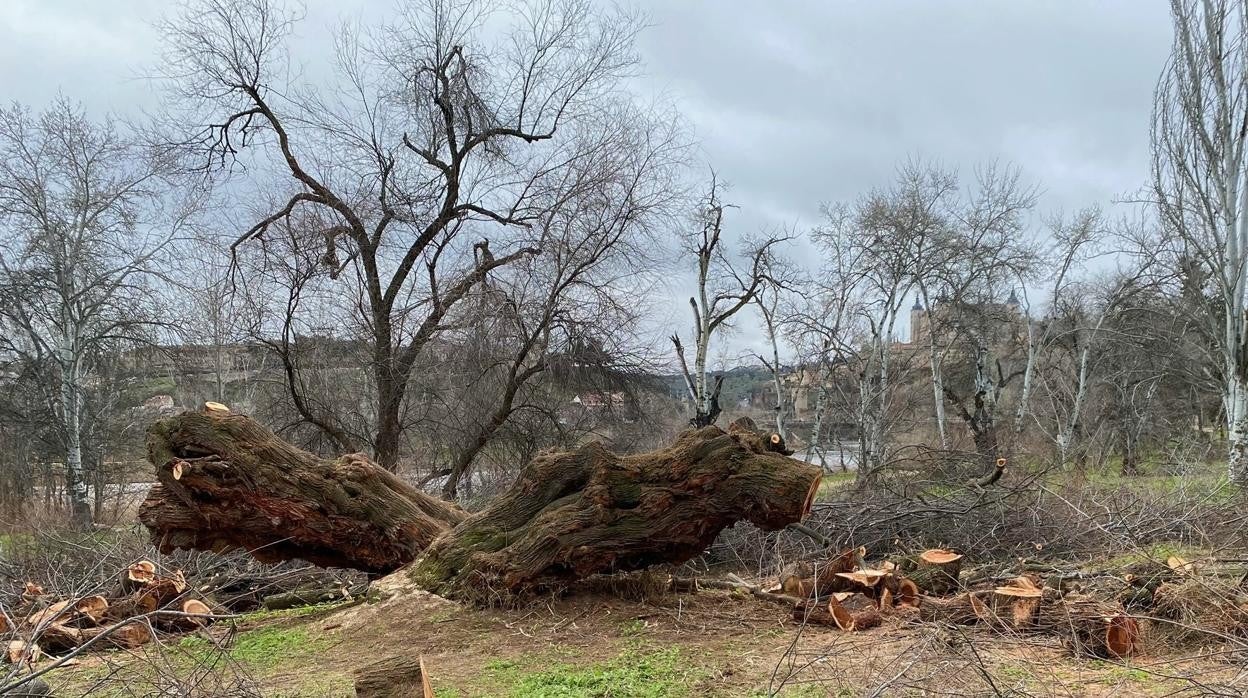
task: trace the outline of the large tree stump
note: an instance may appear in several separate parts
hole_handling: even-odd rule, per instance
[[[744,520],[773,531],[800,520],[808,512],[821,477],[820,469],[771,451],[759,434],[741,428],[728,433],[715,427],[684,431],[670,447],[645,454],[623,456],[611,453],[596,441],[571,452],[544,452],[522,469],[514,485],[486,508],[470,516],[457,507],[412,488],[357,453],[328,461],[293,447],[247,417],[214,411],[180,415],[157,423],[149,432],[149,456],[159,479],[139,514],[162,551],[183,548],[217,550],[244,548],[264,560],[300,558],[322,565],[386,573],[412,562],[411,576],[429,591],[472,599],[485,594],[537,590],[598,573],[639,569],[658,563],[681,563],[701,553],[723,528]]]

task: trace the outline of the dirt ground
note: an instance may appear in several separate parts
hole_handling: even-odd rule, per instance
[[[1243,695],[1248,682],[1239,658],[1215,648],[1163,650],[1150,637],[1148,653],[1124,662],[1071,657],[1056,639],[1038,636],[1002,637],[971,629],[922,624],[894,616],[878,628],[851,634],[794,622],[785,608],[736,592],[706,590],[689,594],[647,593],[642,589],[587,590],[517,610],[473,610],[386,579],[378,585],[390,598],[344,608],[325,607],[245,616],[231,630],[223,623],[211,632],[228,649],[214,656],[211,643],[195,637],[134,653],[112,651],[56,671],[51,677],[59,695],[149,695],[168,692],[171,677],[153,678],[153,665],[181,675],[181,695],[250,695],[243,686],[250,681],[262,696],[353,696],[352,671],[379,658],[400,654],[422,655],[437,697],[614,698],[678,696],[762,697],[939,695],[962,696],[1149,696]],[[221,683],[219,675],[231,667],[242,677],[237,685]],[[194,657],[194,661],[169,659],[170,653]]]

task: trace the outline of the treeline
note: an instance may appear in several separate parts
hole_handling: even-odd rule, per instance
[[[0,113],[0,440],[0,476],[14,497],[31,497],[43,464],[59,463],[75,520],[89,522],[107,458],[132,452],[144,425],[135,403],[147,395],[132,360],[144,347],[197,345],[215,358],[197,397],[246,403],[287,437],[321,452],[362,451],[455,499],[482,468],[516,465],[541,448],[607,435],[621,448],[649,446],[681,424],[713,424],[725,408],[715,370],[725,330],[753,316],[769,341],[755,358],[772,371],[776,429],[814,457],[831,446],[828,422],[853,420],[863,483],[894,466],[916,467],[916,453],[939,453],[940,468],[975,470],[1024,453],[1065,465],[1119,458],[1124,472],[1136,472],[1147,454],[1174,448],[1202,456],[1224,432],[1232,444],[1231,475],[1239,480],[1248,417],[1243,302],[1248,244],[1239,206],[1244,137],[1190,104],[1208,96],[1193,85],[1213,78],[1169,68],[1159,92],[1155,181],[1128,219],[1091,209],[1068,216],[1046,214],[1037,185],[1012,165],[986,164],[966,174],[917,160],[900,164],[896,178],[852,201],[827,203],[815,229],[777,235],[735,230],[731,190],[705,171],[679,114],[631,91],[643,18],[583,0],[521,4],[412,2],[378,26],[340,26],[309,82],[289,44],[300,18],[278,0],[200,0],[160,21],[164,44],[153,77],[162,105],[142,121],[119,122],[62,100],[39,110],[17,105]],[[653,319],[672,304],[668,277],[694,279],[689,330],[652,337]],[[677,419],[645,396],[667,392],[645,377],[674,366],[683,376],[692,409]],[[1190,42],[1177,46],[1199,65],[1233,58]],[[814,424],[798,433],[786,422],[799,398],[809,403]],[[1213,31],[1194,11],[1178,19],[1193,32]],[[1194,131],[1205,150],[1182,150]],[[1248,88],[1223,75],[1227,94]]]

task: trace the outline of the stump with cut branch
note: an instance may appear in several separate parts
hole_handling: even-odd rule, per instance
[[[484,593],[535,591],[598,573],[639,569],[658,563],[682,563],[701,553],[723,528],[744,520],[771,531],[801,520],[809,509],[820,480],[820,469],[776,453],[754,430],[706,428],[685,431],[667,448],[639,455],[616,455],[595,442],[572,451],[543,453],[523,468],[513,486],[480,512],[470,515],[454,505],[420,492],[358,454],[325,460],[288,444],[246,416],[207,410],[185,413],[157,423],[149,431],[149,455],[159,482],[143,505],[139,515],[162,552],[180,548],[211,550],[246,549],[264,560],[300,558],[319,564],[386,573],[410,564],[410,574],[422,587],[440,594],[472,599]]]

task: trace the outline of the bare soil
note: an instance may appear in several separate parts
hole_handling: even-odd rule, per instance
[[[238,659],[265,696],[353,696],[351,671],[376,659],[395,654],[422,654],[438,698],[529,696],[537,698],[615,698],[663,696],[884,696],[903,695],[1162,696],[1241,695],[1248,681],[1235,657],[1216,648],[1168,650],[1152,636],[1148,653],[1124,662],[1072,657],[1055,638],[1035,636],[1002,637],[971,629],[919,624],[908,616],[892,616],[879,628],[853,634],[795,623],[786,609],[740,593],[705,590],[690,594],[647,593],[644,587],[585,591],[516,609],[474,610],[408,587],[397,574],[377,584],[390,598],[345,608],[259,615],[242,619],[232,642],[262,648]],[[53,682],[67,697],[91,684],[91,695],[143,695],[136,688],[104,687],[98,680],[101,664],[151,663],[150,655],[114,653],[56,671]]]

